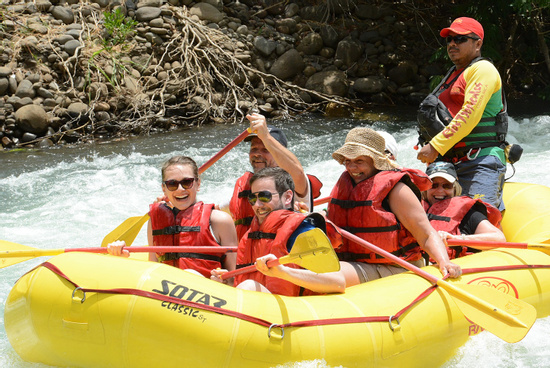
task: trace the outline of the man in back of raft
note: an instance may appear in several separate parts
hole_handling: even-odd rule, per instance
[[[279,258],[289,254],[296,238],[299,234],[319,226],[315,222],[315,218],[306,214],[293,211],[294,205],[294,183],[289,173],[278,167],[270,167],[257,171],[250,179],[250,192],[246,198],[255,213],[249,230],[240,240],[237,253],[237,268],[244,267],[255,263],[257,271],[234,277],[237,288],[290,296],[310,295],[317,293],[344,292],[345,288],[344,276],[337,272],[320,274],[292,265],[287,266],[281,265],[271,268],[267,267],[267,262],[272,259]],[[212,273],[212,279],[221,281],[221,275],[228,270],[214,269]]]
[[[250,191],[250,180],[253,174],[266,167],[280,167],[289,173],[295,185],[296,201],[304,203],[309,211],[313,206],[313,198],[317,198],[320,194],[321,183],[315,176],[306,175],[299,160],[287,147],[288,141],[282,129],[267,125],[265,116],[255,113],[246,116],[250,123],[250,129],[253,133],[244,140],[251,142],[249,156],[253,172],[248,171],[238,179],[235,185],[233,195],[229,204],[229,210],[235,222],[238,239],[241,239],[250,227],[254,212],[248,200],[248,195]]]

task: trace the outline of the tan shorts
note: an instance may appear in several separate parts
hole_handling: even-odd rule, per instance
[[[368,263],[360,262],[349,262],[354,268],[358,275],[361,284],[362,283],[404,272],[408,271],[401,266],[385,264]],[[424,259],[419,259],[421,260],[409,262],[418,267],[424,267],[425,265]]]

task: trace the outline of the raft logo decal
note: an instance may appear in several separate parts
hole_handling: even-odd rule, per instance
[[[176,283],[168,280],[161,280],[161,289],[153,289],[152,291],[159,294],[175,298],[194,302],[216,307],[221,307],[228,303],[227,301],[213,295],[182,285]],[[162,307],[182,314],[183,315],[192,317],[204,321],[206,320],[205,316],[200,309],[198,309],[180,304],[166,301],[161,302]]]
[[[493,288],[499,291],[512,296],[519,299],[519,294],[517,288],[509,281],[505,279],[497,277],[480,277],[469,282],[468,284],[481,285],[488,287]],[[472,336],[478,334],[484,330],[484,329],[470,320],[466,318],[470,323],[469,330],[469,336]],[[512,303],[508,303],[505,308],[507,313],[514,314],[518,314],[518,306]]]

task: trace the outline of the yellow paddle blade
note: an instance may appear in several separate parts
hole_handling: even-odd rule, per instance
[[[0,248],[2,252],[25,250],[31,251],[37,249],[35,248],[3,240],[0,240]],[[35,256],[25,257],[13,257],[7,258],[0,256],[0,268],[4,268],[30,259],[35,258]]]
[[[453,299],[466,318],[472,322],[489,331],[506,342],[513,343],[520,341],[527,333],[535,321],[537,316],[536,309],[531,305],[510,295],[501,292],[493,288],[481,285],[471,284],[454,284],[439,280],[438,285],[443,288],[453,296]]]
[[[106,247],[108,244],[118,240],[126,241],[126,246],[130,246],[133,242],[139,233],[144,223],[149,219],[149,215],[146,214],[142,216],[137,216],[128,218],[116,228],[108,234],[106,235],[101,244],[102,247]]]
[[[322,230],[318,228],[314,228],[298,235],[289,255],[279,258],[280,264],[293,263],[317,273],[335,272],[340,270],[340,264],[337,256],[328,238]]]

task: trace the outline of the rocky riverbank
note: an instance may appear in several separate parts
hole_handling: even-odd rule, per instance
[[[315,4],[307,1],[278,2],[271,0],[206,0],[200,3],[189,0],[95,0],[89,1],[65,0],[0,1],[0,14],[2,18],[0,56],[0,140],[4,150],[19,147],[41,147],[174,129],[190,125],[239,121],[251,109],[258,109],[269,117],[286,117],[296,112],[319,110],[337,106],[348,112],[368,104],[417,104],[429,90],[429,81],[432,76],[444,73],[446,65],[428,62],[434,51],[441,46],[437,32],[443,25],[429,24],[405,13],[402,5],[391,6],[386,3],[336,0]]]

